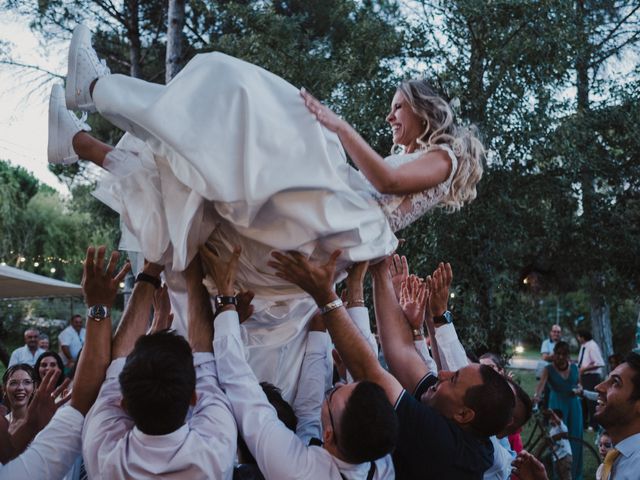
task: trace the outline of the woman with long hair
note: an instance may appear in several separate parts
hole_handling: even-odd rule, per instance
[[[280,386],[287,399],[291,390],[272,374],[274,365],[282,365],[284,350],[302,360],[306,324],[316,307],[309,297],[296,286],[277,277],[268,263],[272,250],[295,250],[316,259],[327,259],[336,248],[343,251],[337,265],[340,273],[355,262],[380,259],[398,248],[395,233],[437,206],[454,211],[476,198],[476,185],[482,174],[483,147],[474,129],[463,127],[455,119],[452,109],[424,80],[403,81],[393,96],[387,121],[399,152],[384,159],[347,123],[313,97],[262,68],[220,53],[197,54],[166,87],[118,74],[111,74],[92,48],[89,30],[80,25],[74,32],[70,48],[66,92],[55,85],[50,99],[49,162],[65,164],[84,158],[106,169],[94,195],[120,213],[125,229],[123,246],[142,253],[147,260],[164,265],[170,291],[182,291],[171,272],[183,270],[206,240],[225,258],[230,256],[235,245],[243,246],[238,272],[238,289],[253,290],[256,322],[245,322],[250,359],[260,379]],[[87,126],[67,109],[97,112],[127,133],[114,149],[89,135]],[[178,325],[185,320],[174,294],[172,301]],[[256,353],[266,345],[270,361]],[[279,369],[292,378],[300,371]],[[347,163],[347,153],[356,165],[356,170]],[[262,364],[269,365],[269,371],[259,372]]]
[[[17,364],[8,368],[5,372],[2,379],[3,384],[4,396],[3,403],[9,409],[9,413],[5,417],[9,423],[9,432],[13,433],[15,430],[26,417],[27,413],[27,409],[35,390],[35,377],[33,368],[27,364]]]

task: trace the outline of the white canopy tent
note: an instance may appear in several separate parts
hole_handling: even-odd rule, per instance
[[[82,296],[82,290],[80,285],[65,282],[11,267],[0,265],[0,299],[12,299],[42,297],[75,297]]]

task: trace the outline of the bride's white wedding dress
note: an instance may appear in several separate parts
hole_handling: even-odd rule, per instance
[[[284,80],[256,66],[219,53],[197,55],[166,87],[119,75],[104,76],[96,84],[93,95],[98,112],[128,133],[107,157],[105,173],[94,195],[120,213],[124,229],[122,248],[140,251],[150,261],[167,264],[167,280],[175,292],[172,299],[178,330],[185,329],[185,299],[175,272],[183,270],[207,237],[224,258],[236,244],[243,247],[238,274],[240,287],[255,291],[256,314],[242,326],[250,362],[260,380],[269,381],[282,389],[286,399],[294,395],[305,344],[307,322],[316,305],[303,291],[275,276],[273,270],[266,265],[272,250],[298,250],[314,258],[325,259],[336,247],[344,251],[338,263],[341,270],[355,261],[378,259],[394,251],[398,242],[393,232],[410,224],[438,203],[448,191],[458,161],[448,146],[436,146],[449,152],[453,171],[445,182],[424,192],[403,196],[379,194],[361,173],[349,166],[337,136],[321,126],[307,109],[297,89]],[[395,166],[413,160],[425,151],[386,158]]]

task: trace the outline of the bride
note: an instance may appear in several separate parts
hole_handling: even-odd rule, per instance
[[[256,314],[243,325],[250,361],[259,379],[278,385],[288,398],[294,392],[299,365],[304,349],[305,325],[315,307],[303,291],[277,277],[267,264],[272,250],[297,250],[317,259],[327,258],[337,247],[343,252],[338,265],[343,270],[353,262],[378,259],[393,252],[398,244],[394,232],[402,229],[436,206],[456,210],[476,197],[476,185],[482,174],[483,147],[473,130],[456,125],[451,107],[422,80],[406,80],[396,90],[387,119],[396,145],[403,150],[384,159],[347,123],[308,93],[259,67],[220,53],[199,54],[166,86],[111,73],[92,48],[90,31],[81,25],[75,29],[70,47],[66,94],[60,86],[53,86],[49,109],[49,162],[68,164],[83,158],[105,168],[95,196],[120,213],[125,231],[123,248],[140,251],[148,260],[166,265],[170,287],[179,293],[180,289],[171,272],[182,271],[197,252],[197,247],[208,240],[223,257],[231,254],[234,245],[243,245],[238,274],[238,288],[254,290]],[[69,110],[96,111],[127,133],[114,149],[89,135],[89,127]],[[173,298],[178,324],[183,321],[179,298]],[[345,150],[358,169],[352,168],[346,161]]]

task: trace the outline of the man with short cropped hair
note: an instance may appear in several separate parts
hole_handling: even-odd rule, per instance
[[[390,370],[406,390],[396,405],[401,427],[399,444],[394,455],[397,479],[434,479],[447,478],[480,480],[494,462],[494,449],[489,437],[499,434],[513,419],[515,395],[505,378],[486,365],[470,364],[452,325],[452,315],[447,309],[452,273],[450,265],[441,263],[420,289],[426,288],[427,294],[409,295],[423,312],[426,307],[434,320],[437,342],[443,369],[437,375],[429,369],[416,350],[411,329],[394,293],[390,269],[401,261],[399,255],[378,263],[372,269],[377,324],[383,348]]]
[[[39,347],[39,333],[37,329],[30,328],[24,332],[25,345],[14,350],[11,355],[8,367],[10,367],[16,364],[26,363],[33,367],[39,356],[46,351]]]
[[[606,429],[614,445],[613,449],[608,452],[605,458],[602,474],[602,480],[636,480],[640,471],[640,355],[636,353],[630,353],[622,364],[617,367],[611,372],[606,380],[595,387],[598,397],[594,418],[599,425]]]
[[[212,315],[208,295],[201,283],[202,276],[197,258],[190,264],[185,273],[189,304],[189,342],[173,332],[164,330],[146,335],[152,299],[161,290],[159,277],[162,267],[147,262],[142,273],[138,275],[131,299],[113,341],[112,361],[96,403],[87,416],[83,436],[83,453],[89,478],[97,479],[157,477],[167,479],[200,478],[231,479],[236,451],[237,431],[227,398],[219,387],[212,350]],[[190,406],[194,408],[187,419],[187,414]]]

